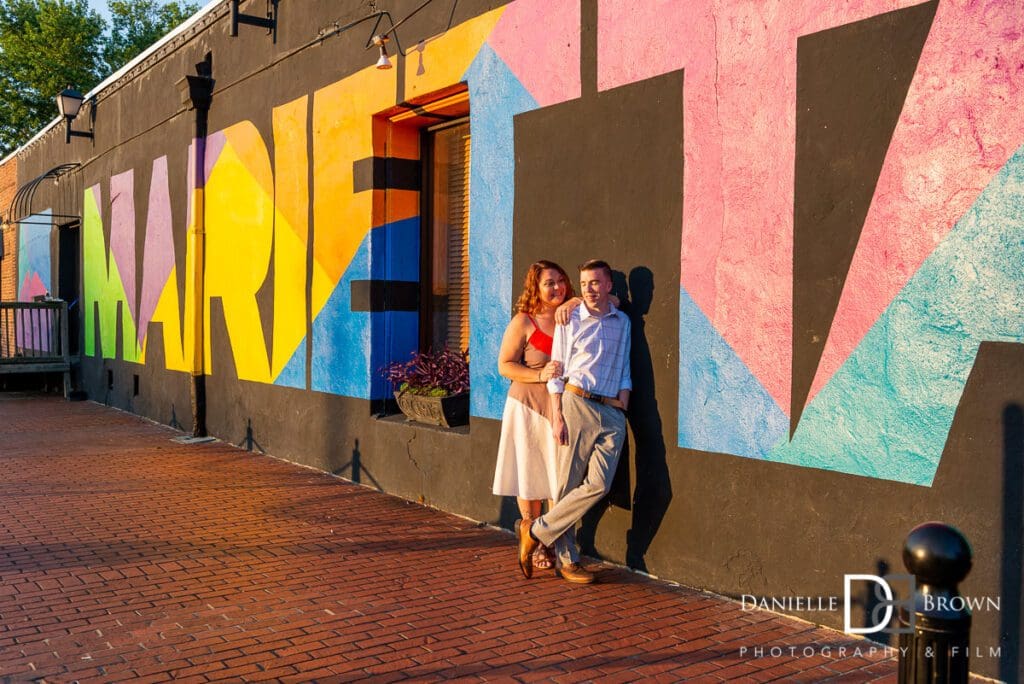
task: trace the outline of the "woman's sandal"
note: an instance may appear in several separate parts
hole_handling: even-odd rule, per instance
[[[554,568],[554,555],[552,551],[549,547],[540,544],[533,554],[533,564],[534,568],[544,570]]]

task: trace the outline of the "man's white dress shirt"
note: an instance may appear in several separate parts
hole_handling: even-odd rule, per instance
[[[563,376],[551,379],[547,384],[548,392],[552,394],[563,393],[566,382],[594,394],[609,397],[617,397],[619,390],[632,390],[629,359],[630,351],[630,321],[625,314],[609,303],[609,311],[606,315],[592,314],[584,304],[574,310],[567,324],[556,326],[553,341],[552,360],[563,363]]]

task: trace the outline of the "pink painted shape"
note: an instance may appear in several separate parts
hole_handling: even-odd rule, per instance
[[[1024,14],[1012,4],[942,1],[939,6],[885,161],[810,394],[812,399],[846,360],[886,308],[1024,140]]]
[[[792,360],[793,172],[795,156],[796,54],[798,37],[916,4],[905,0],[864,0],[846,3],[790,2],[633,2],[625,0],[602,0],[599,6],[599,88],[606,89],[684,68],[684,199],[681,258],[681,282],[720,333],[787,415],[790,407]]]
[[[540,106],[547,106],[581,97],[580,64],[580,4],[574,0],[555,2],[548,0],[520,0],[508,6],[487,40],[489,44]]]
[[[212,171],[226,143],[226,135],[222,130],[207,136],[206,140],[193,139],[188,148],[187,157],[188,161],[187,176],[187,184],[189,196],[186,206],[185,225],[190,227],[192,218],[191,214],[192,196],[192,189],[205,187],[206,180]],[[203,179],[196,179],[196,161],[195,157],[197,153],[202,156]]]
[[[227,141],[226,135],[223,131],[219,131],[208,136],[205,141],[204,156],[204,177],[199,185],[190,184],[190,187],[196,187],[205,186],[205,181],[210,175]]]
[[[146,237],[143,260],[143,279],[137,330],[138,340],[141,345],[147,333],[148,326],[168,278],[175,264],[175,258],[172,230],[172,219],[169,189],[167,157],[163,156],[153,161],[146,226]]]
[[[49,317],[44,318],[45,322],[39,318],[39,314],[33,314],[26,311],[15,311],[17,333],[15,342],[17,347],[23,350],[31,350],[35,352],[42,352],[51,350],[49,335]],[[24,278],[19,291],[19,301],[31,302],[35,296],[47,294],[47,289],[37,272],[33,271]]]
[[[131,315],[134,322],[137,313],[135,276],[136,270],[134,188],[133,171],[130,170],[110,177],[111,199],[111,225],[110,250],[118,268]]]
[[[196,146],[196,141],[194,140],[189,144],[187,154],[187,166],[186,175],[188,196],[185,206],[185,221],[186,231],[191,230],[192,224],[192,212],[193,190],[196,186],[196,178],[194,157]]]
[[[19,290],[18,300],[24,302],[31,302],[34,297],[47,294],[47,290],[38,273],[33,271],[26,275]]]

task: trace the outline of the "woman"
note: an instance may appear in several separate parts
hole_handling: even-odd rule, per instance
[[[521,517],[531,520],[540,516],[544,500],[552,500],[557,496],[556,445],[550,423],[550,410],[546,382],[561,373],[560,364],[550,361],[551,348],[555,325],[555,312],[559,305],[574,298],[574,291],[566,272],[556,263],[543,260],[531,265],[525,277],[524,288],[515,306],[515,314],[505,330],[498,358],[499,373],[512,381],[504,411],[493,490],[495,495],[516,496]],[[533,566],[539,569],[552,568],[553,555],[547,547],[539,546],[534,555]]]

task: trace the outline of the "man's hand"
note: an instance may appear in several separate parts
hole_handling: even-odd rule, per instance
[[[540,377],[541,381],[546,382],[556,377],[560,377],[562,373],[562,363],[555,361],[549,361],[540,372]]]
[[[569,442],[568,437],[568,430],[561,412],[556,412],[552,421],[552,431],[557,443],[564,446],[567,446]]]

